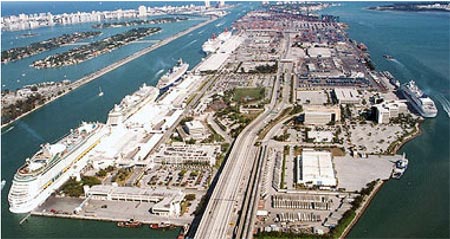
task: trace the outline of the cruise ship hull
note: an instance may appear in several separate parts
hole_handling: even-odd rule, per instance
[[[402,92],[403,94],[407,99],[413,107],[422,117],[429,118],[433,118],[437,116],[437,111],[431,112],[433,111],[428,112],[424,111],[415,101],[405,90],[406,89],[402,89]]]
[[[157,86],[160,90],[164,90],[173,85],[178,81],[179,81],[182,76],[187,72],[189,65],[187,64],[182,64],[178,70],[177,68],[177,71],[171,74],[165,79],[160,79],[160,82],[158,82]]]
[[[16,174],[13,181],[8,197],[10,213],[28,213],[46,201],[46,199],[66,182],[73,175],[79,172],[87,163],[88,157],[83,157],[99,143],[101,138],[104,136],[106,131],[101,127],[83,143],[70,154],[64,157],[60,162],[56,164],[44,174],[32,177],[29,180],[22,178]]]

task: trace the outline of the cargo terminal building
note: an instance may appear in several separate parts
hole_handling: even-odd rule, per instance
[[[301,155],[297,156],[297,183],[310,187],[316,186],[321,187],[336,187],[337,183],[333,166],[331,152],[325,151],[316,151],[312,149],[304,149]]]

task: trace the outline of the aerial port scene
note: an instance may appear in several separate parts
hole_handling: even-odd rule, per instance
[[[1,1],[1,238],[175,238],[211,239],[336,238],[449,238],[450,104],[450,4],[443,2],[290,2],[264,1],[244,2],[207,0],[190,2],[76,1]]]

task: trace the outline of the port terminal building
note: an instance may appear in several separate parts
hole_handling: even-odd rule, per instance
[[[96,185],[85,189],[86,197],[90,197],[92,200],[125,201],[149,202],[155,204],[150,209],[151,213],[159,215],[175,216],[179,216],[181,211],[181,203],[184,198],[184,194],[181,190],[159,189],[154,189],[131,187],[122,187],[107,185]]]
[[[336,178],[332,161],[332,156],[331,152],[327,151],[318,151],[311,149],[303,149],[302,154],[297,156],[297,183],[310,187],[316,186],[321,187],[334,187],[338,184]]]

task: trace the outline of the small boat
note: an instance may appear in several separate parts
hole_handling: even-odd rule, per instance
[[[138,221],[135,221],[134,219],[130,219],[127,221],[122,221],[117,223],[118,228],[119,227],[132,228],[137,228],[142,226],[142,222]]]
[[[99,88],[99,92],[98,96],[100,97],[104,95],[103,91],[102,90],[100,86]]]
[[[1,191],[3,189],[6,184],[6,180],[2,180],[1,183]]]
[[[403,158],[397,161],[396,161],[394,170],[393,171],[392,177],[395,179],[399,179],[404,173],[408,167],[408,159],[404,158],[406,157],[404,155]]]
[[[152,229],[171,229],[175,227],[175,226],[173,225],[169,222],[160,222],[159,224],[157,223],[153,223],[148,226]]]
[[[393,56],[386,54],[382,56],[384,57],[384,58],[389,60],[393,60],[395,58]]]
[[[189,224],[185,224],[181,229],[177,237],[177,239],[184,239],[189,230]]]

